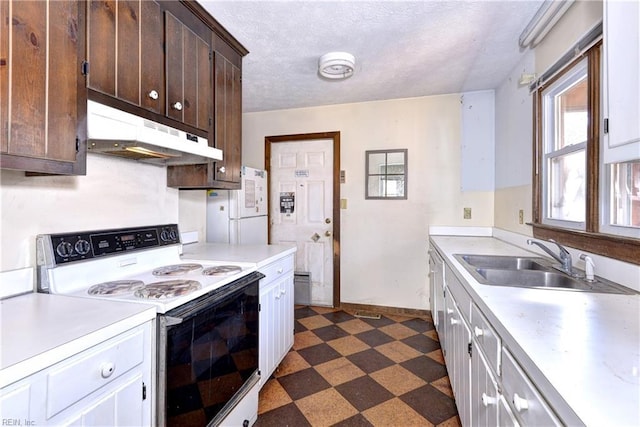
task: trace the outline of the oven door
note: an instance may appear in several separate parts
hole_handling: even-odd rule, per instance
[[[158,401],[158,425],[196,426],[215,425],[221,422],[225,417],[259,379],[258,369],[259,301],[259,281],[264,275],[254,272],[197,299],[159,316]]]

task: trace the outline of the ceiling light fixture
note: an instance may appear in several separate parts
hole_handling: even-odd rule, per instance
[[[343,52],[330,52],[320,57],[318,65],[318,71],[321,76],[330,79],[345,79],[353,75],[355,66],[355,57],[349,53]]]

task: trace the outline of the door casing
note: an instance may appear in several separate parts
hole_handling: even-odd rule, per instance
[[[291,142],[321,139],[333,139],[333,198],[332,202],[333,222],[334,223],[333,232],[333,308],[340,308],[340,131],[300,134],[269,136],[265,137],[265,168],[267,171],[267,200],[270,200],[271,182],[270,163],[271,165],[271,145],[276,143]],[[271,218],[269,218],[268,227],[269,243],[271,243]]]

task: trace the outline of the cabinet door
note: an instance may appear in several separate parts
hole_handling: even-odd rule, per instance
[[[86,140],[78,125],[80,116],[84,114],[86,95],[80,89],[84,84],[79,62],[84,48],[84,21],[82,17],[84,3],[69,0],[61,1],[3,1],[0,10],[2,17],[0,40],[0,90],[1,96],[0,115],[2,131],[0,137],[1,167],[36,172],[68,174],[85,174]]]
[[[209,99],[211,92],[210,77],[210,44],[198,36],[173,15],[165,10],[166,51],[167,116],[191,126],[209,130]]]
[[[640,159],[640,96],[640,34],[638,30],[640,23],[640,3],[636,1],[616,1],[606,0],[604,4],[604,47],[605,81],[604,117],[608,119],[608,131],[605,136],[604,153],[604,159],[605,163],[619,162]]]
[[[268,380],[275,367],[275,351],[274,338],[276,334],[275,301],[274,292],[279,289],[273,283],[265,285],[261,282],[260,295],[259,338],[259,367],[261,376],[260,383],[262,387]]]
[[[87,56],[90,68],[87,78],[87,87],[111,96],[116,96],[116,67],[117,63],[116,50],[116,20],[118,6],[116,0],[93,0],[88,4],[87,35]]]
[[[498,398],[499,400],[498,388],[489,368],[489,365],[481,351],[479,350],[477,341],[474,340],[471,361],[471,411],[474,424],[484,426],[498,426]]]
[[[141,95],[140,104],[143,108],[157,113],[164,114],[165,110],[164,62],[164,30],[162,10],[157,2],[149,0],[141,1],[140,56],[140,81]]]
[[[215,112],[215,146],[223,151],[224,160],[216,163],[215,174],[215,179],[220,181],[240,183],[241,155],[241,100],[242,96],[241,89],[241,70],[221,54],[216,51],[214,64],[215,74],[214,80],[215,84],[214,92]]]

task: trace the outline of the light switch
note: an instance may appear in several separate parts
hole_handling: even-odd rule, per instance
[[[340,209],[347,209],[347,199],[340,199]]]

